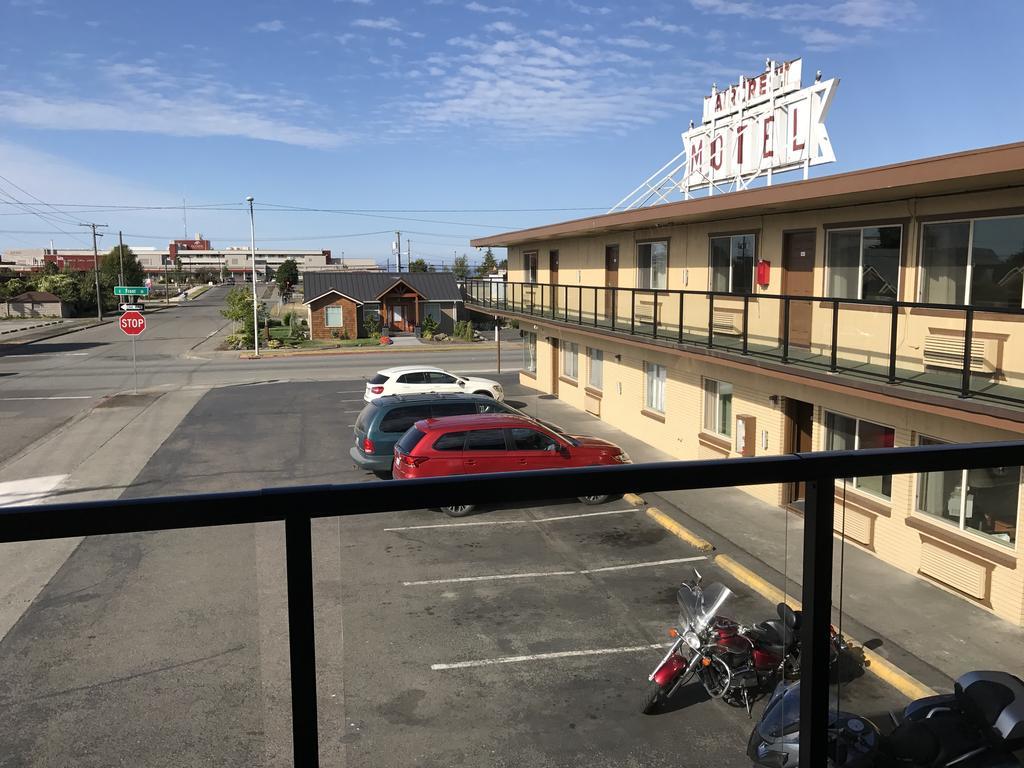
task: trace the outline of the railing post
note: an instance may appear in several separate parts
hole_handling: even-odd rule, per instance
[[[684,322],[684,318],[683,305],[685,294],[682,290],[679,293],[679,314],[678,341],[681,345],[683,341],[684,332],[683,330]]]
[[[894,302],[892,306],[890,320],[890,335],[889,358],[888,383],[895,383],[897,379],[896,372],[896,354],[898,331],[898,320],[899,306]]]
[[[709,349],[713,347],[714,327],[713,328],[714,308],[714,294],[709,292],[708,327],[707,346]]]
[[[635,336],[635,316],[636,294],[635,289],[630,288],[631,298],[630,323],[630,334]]]
[[[838,323],[839,319],[839,301],[837,299],[833,301],[832,312],[831,348],[830,372],[838,372],[837,359]]]
[[[800,665],[801,678],[800,705],[800,741],[799,768],[820,768],[827,764],[829,701],[831,604],[832,598],[834,507],[835,479],[830,477],[812,479],[807,482],[803,540],[802,583],[802,615]]]
[[[594,327],[598,327],[598,289],[595,285],[594,290],[594,304],[593,302],[594,310]]]
[[[968,306],[966,310],[965,321],[963,365],[960,398],[969,398],[971,395],[970,391],[971,379],[971,354],[972,344],[974,311],[973,307]]]
[[[781,360],[783,363],[788,362],[789,352],[789,338],[790,316],[790,300],[787,296],[783,302],[783,343],[782,356]]]
[[[311,519],[294,513],[285,519],[287,592],[293,747],[294,765],[298,768],[319,766],[318,751],[317,706],[312,560],[311,541]]]
[[[617,302],[618,288],[616,287],[611,289],[612,293],[612,297],[611,329],[612,331],[616,330],[617,308]]]
[[[582,303],[583,287],[581,284],[578,289],[578,325],[583,325],[583,310]]]
[[[569,307],[568,306],[568,290],[569,286],[564,284],[563,311],[563,318],[565,322],[568,322]]]
[[[745,294],[743,298],[742,334],[742,355],[748,355],[748,333],[749,311],[749,294]]]
[[[657,339],[658,330],[659,314],[658,294],[657,290],[653,290],[653,328],[652,335],[654,339]]]

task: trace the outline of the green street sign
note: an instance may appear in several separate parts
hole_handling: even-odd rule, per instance
[[[148,296],[149,292],[149,288],[144,286],[114,286],[114,294],[117,296]]]

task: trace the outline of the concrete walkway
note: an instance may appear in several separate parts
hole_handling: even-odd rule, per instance
[[[1024,628],[1016,627],[972,603],[882,561],[851,543],[844,546],[837,536],[834,551],[834,622],[840,622],[838,607],[842,600],[842,629],[926,685],[941,691],[951,690],[953,678],[974,669],[1000,669],[1024,677]],[[788,584],[787,592],[800,598],[803,519],[733,488],[641,494],[645,500],[691,531],[715,544],[717,554],[727,554],[780,589]],[[560,425],[568,431],[610,439],[625,448],[635,463],[673,460],[669,456],[611,426],[552,397],[533,393],[523,396],[524,388],[512,385],[507,399],[525,402],[527,412]],[[843,514],[837,504],[836,516]]]

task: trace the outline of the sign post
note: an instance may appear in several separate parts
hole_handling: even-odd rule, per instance
[[[123,333],[130,336],[132,341],[132,353],[134,376],[134,393],[137,394],[138,386],[138,378],[135,341],[137,336],[145,330],[146,326],[146,319],[142,314],[135,310],[131,310],[123,313],[119,320],[119,326]]]

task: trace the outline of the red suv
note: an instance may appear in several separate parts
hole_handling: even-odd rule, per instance
[[[556,434],[528,418],[506,414],[490,413],[427,419],[416,422],[397,443],[394,451],[393,478],[404,479],[538,469],[562,468],[630,463],[629,457],[620,447],[599,438]],[[473,505],[441,507],[450,516],[463,516],[472,511]],[[609,499],[607,495],[579,496],[585,504],[599,504]]]

